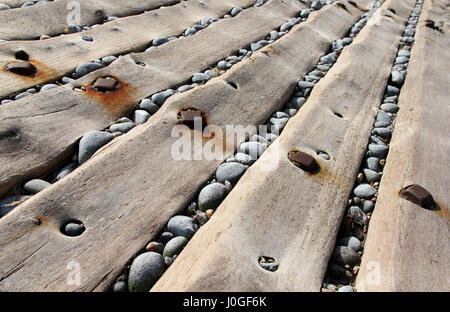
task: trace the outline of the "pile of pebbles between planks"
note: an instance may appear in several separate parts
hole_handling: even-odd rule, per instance
[[[308,98],[314,85],[323,77],[335,63],[344,47],[352,43],[354,37],[359,33],[375,10],[385,1],[378,0],[369,11],[363,14],[358,22],[354,24],[347,36],[332,43],[330,52],[323,56],[312,71],[297,83],[297,90],[286,104],[282,110],[276,112],[272,115],[264,128],[270,130],[263,133],[255,134],[247,141],[239,145],[236,154],[228,159],[217,168],[213,177],[199,191],[196,201],[191,202],[185,209],[185,214],[172,217],[155,241],[151,241],[140,254],[129,262],[110,289],[115,292],[122,292],[131,291],[136,292],[149,291],[181,252],[199,228],[207,223],[221,203],[246,171],[278,137],[290,118],[296,114]],[[261,257],[260,262],[261,267],[270,271],[276,271],[278,264],[268,259]],[[329,160],[328,154],[319,152],[319,156]]]
[[[358,273],[369,222],[376,203],[378,192],[383,170],[389,150],[389,144],[394,127],[393,122],[399,109],[397,103],[400,90],[404,82],[407,71],[411,48],[414,41],[415,30],[422,8],[423,0],[418,0],[407,23],[391,73],[389,82],[385,90],[384,97],[372,131],[366,154],[357,177],[353,191],[353,196],[349,201],[337,239],[336,244],[324,280],[322,291],[354,292],[353,286]]]
[[[35,5],[43,4],[54,1],[52,0],[42,0],[40,1],[29,1],[24,3],[20,6],[16,7],[11,7],[5,4],[1,3],[0,4],[0,11],[4,11],[17,8],[24,8],[29,7]]]
[[[25,183],[22,189],[16,192],[20,195],[9,196],[0,201],[0,218],[2,217],[35,194],[39,193],[52,184],[60,180],[69,174],[95,154],[95,152],[115,138],[126,133],[138,125],[145,123],[152,115],[156,113],[159,109],[169,97],[177,93],[181,93],[200,85],[204,84],[212,78],[223,74],[227,71],[234,65],[248,58],[256,51],[280,38],[289,32],[294,25],[306,20],[309,14],[314,9],[305,9],[300,12],[299,17],[291,19],[280,26],[278,30],[273,30],[262,40],[252,43],[245,49],[241,49],[234,55],[232,55],[223,60],[219,61],[216,65],[202,73],[194,73],[189,84],[183,84],[175,90],[169,89],[156,93],[142,100],[132,114],[132,119],[127,117],[123,117],[103,131],[92,131],[85,134],[81,139],[78,145],[77,151],[70,161],[64,167],[57,171],[49,174],[47,180],[39,179],[33,179]],[[153,40],[149,49],[167,42],[170,38],[162,38]],[[208,25],[218,20],[213,18],[205,18],[200,21],[198,25]],[[234,7],[228,16],[236,16],[243,9]],[[243,161],[247,166],[254,162],[241,155],[237,155],[238,159],[243,157],[247,159]],[[260,6],[267,2],[267,0],[258,0],[253,6]],[[62,78],[62,83],[69,83],[73,79],[66,77]],[[192,31],[186,34],[189,29],[194,29],[195,26],[186,30],[182,36],[193,35]],[[275,118],[273,122],[284,121],[284,115],[280,118]],[[97,69],[103,67],[99,62],[104,61],[105,57],[100,61],[91,64],[99,64]],[[294,108],[299,109],[300,105],[294,105]],[[314,6],[319,10],[322,6]],[[298,104],[299,103],[305,100],[297,100]],[[326,2],[331,4],[333,0]],[[82,73],[85,75],[91,71]]]
[[[51,83],[37,85],[34,87],[11,97],[0,101],[0,105],[4,104],[30,96],[39,92],[43,92],[74,81],[94,71],[108,66],[120,57],[122,55],[111,55],[79,65],[73,72],[63,77],[58,81]],[[203,18],[195,25],[186,29],[183,33],[177,36],[173,36],[168,38],[156,38],[149,43],[149,47],[145,49],[145,52],[170,41],[193,35],[198,31],[207,27],[211,24],[218,21],[223,18],[227,18],[234,17],[247,8],[234,7],[230,12],[221,18],[217,17],[211,18]],[[21,53],[20,52],[15,55],[19,60],[28,61],[28,56],[25,52]],[[269,0],[258,0],[252,7],[259,7],[266,3]],[[88,41],[94,40],[90,37],[87,36],[82,39]]]

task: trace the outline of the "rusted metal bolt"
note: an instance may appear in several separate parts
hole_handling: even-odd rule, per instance
[[[104,78],[99,78],[94,82],[93,87],[99,91],[104,93],[109,92],[111,92],[117,89],[118,85],[118,81],[114,78],[110,77],[106,77]]]
[[[314,157],[313,157],[306,153],[299,151],[293,151],[288,154],[289,161],[290,160],[295,165],[303,170],[308,172],[311,173],[315,173],[318,171],[319,167]]]
[[[6,65],[6,70],[7,70],[13,73],[24,76],[34,76],[37,72],[37,70],[35,66],[28,62],[22,61],[13,61],[15,62],[11,62]]]
[[[426,209],[432,209],[435,205],[434,200],[432,196],[426,189],[421,186],[417,184],[413,184],[401,190],[400,194],[407,200]]]
[[[190,129],[195,130],[200,130],[200,129],[195,129],[196,121],[199,122],[199,118],[201,120],[201,131],[202,130],[207,126],[205,117],[201,111],[193,109],[189,109],[180,111],[178,118],[179,120],[180,118],[181,123],[189,127]]]

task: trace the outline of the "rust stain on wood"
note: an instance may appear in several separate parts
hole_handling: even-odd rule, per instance
[[[85,91],[82,94],[87,97],[104,106],[111,114],[115,116],[122,115],[128,110],[132,109],[132,105],[129,104],[133,102],[133,94],[135,93],[135,89],[130,85],[126,83],[117,77],[113,75],[102,75],[104,76],[97,77],[87,84],[83,86]],[[118,83],[116,89],[112,91],[108,92],[102,92],[97,89],[94,85],[96,81],[100,78],[106,78],[108,77],[116,79]]]
[[[37,60],[29,60],[28,62],[36,68],[36,73],[31,76],[21,75],[12,72],[7,69],[8,64],[16,62],[25,62],[16,59],[5,62],[5,64],[2,68],[2,72],[7,74],[11,76],[22,80],[26,83],[31,84],[37,84],[49,81],[56,79],[60,76],[57,71],[43,63]]]

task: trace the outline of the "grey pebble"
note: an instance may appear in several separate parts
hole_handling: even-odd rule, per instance
[[[324,5],[320,2],[322,1],[317,0],[315,1],[311,4],[311,8],[315,10],[320,10],[323,6]]]
[[[127,133],[129,131],[135,126],[133,122],[124,122],[120,123],[114,124],[109,127],[110,132],[114,133],[115,132]]]
[[[405,77],[404,76],[400,71],[395,70],[391,72],[391,80],[394,84],[398,86],[402,86],[404,82]]]
[[[106,56],[101,59],[101,63],[102,62],[104,66],[108,66],[118,58],[114,56]]]
[[[133,121],[137,124],[142,124],[146,122],[150,117],[150,115],[147,111],[143,110],[135,110],[133,113]]]
[[[29,194],[36,194],[42,191],[46,188],[52,185],[48,182],[40,179],[33,179],[24,184],[24,191],[28,193]]]
[[[76,163],[70,163],[61,169],[55,178],[54,181],[55,182],[60,180],[72,172],[76,167]]]
[[[40,90],[41,92],[44,91],[45,91],[58,87],[58,85],[54,84],[45,84],[47,85],[43,85]]]
[[[359,239],[355,237],[351,236],[350,236],[338,240],[336,244],[338,246],[345,246],[350,248],[354,250],[355,251],[359,251],[361,248],[361,243]]]
[[[315,83],[311,82],[304,81],[300,80],[297,84],[298,88],[302,90],[302,89],[313,88],[315,85]]]
[[[149,99],[144,99],[140,101],[139,108],[146,111],[151,114],[155,114],[159,109],[160,108]]]
[[[216,177],[218,181],[224,183],[222,182],[228,181],[232,184],[234,185],[246,171],[247,167],[239,163],[224,163],[219,166],[216,171]]]
[[[113,287],[113,292],[117,293],[122,292],[128,292],[128,287],[124,281],[119,281],[115,283]]]
[[[82,30],[79,26],[71,24],[69,25],[68,26],[68,33],[70,34],[75,33],[83,31]]]
[[[173,233],[175,237],[176,236],[181,236],[185,237],[189,239],[194,235],[198,228],[198,226],[192,218],[185,216],[179,215],[171,218],[168,223],[167,227],[169,232]]]
[[[233,17],[239,14],[242,10],[242,8],[240,7],[235,7],[231,10],[230,15]]]
[[[255,161],[250,155],[243,153],[237,153],[234,158],[235,158],[236,161],[246,166],[248,166],[252,165]]]
[[[387,113],[383,111],[379,111],[376,118],[376,122],[383,122],[392,123],[392,117]]]
[[[115,137],[112,134],[100,131],[92,131],[87,133],[86,133],[80,141],[79,148],[78,160],[80,164],[81,164],[88,160],[96,151],[109,142]]]
[[[14,99],[17,100],[24,98],[28,96],[30,96],[33,94],[31,93],[26,91],[24,92],[23,92],[17,95],[17,97],[16,95]]]
[[[208,185],[203,188],[200,192],[198,198],[198,206],[201,211],[205,211],[211,209],[215,210],[220,204],[227,195],[228,193],[228,189],[225,185],[216,182]]]
[[[375,205],[372,201],[368,200],[366,200],[363,202],[363,206],[362,209],[364,213],[369,213],[373,211],[375,206]]]
[[[0,11],[12,9],[7,5],[5,4],[0,4]]]
[[[388,84],[386,91],[386,95],[389,96],[394,96],[399,94],[399,89],[396,87],[389,85]]]
[[[193,84],[191,85],[184,85],[178,88],[177,91],[177,92],[182,93],[194,88],[196,86]]]
[[[153,94],[151,98],[152,102],[159,106],[163,105],[167,98],[174,94],[174,90],[170,89],[167,90]]]
[[[85,228],[82,224],[74,223],[70,223],[66,225],[64,229],[64,234],[71,237],[75,237],[80,235],[84,232]]]
[[[210,78],[207,74],[203,73],[194,73],[192,77],[192,82],[195,83],[202,83],[207,82]]]
[[[240,144],[237,150],[238,153],[244,153],[250,155],[252,158],[256,160],[258,158],[263,154],[267,147],[267,145],[257,142],[245,142],[241,144]]]
[[[343,286],[338,289],[337,292],[354,292],[354,290],[352,286],[346,285],[348,286]]]
[[[130,268],[129,276],[128,280],[129,290],[132,292],[148,292],[151,288],[162,275],[165,270],[165,265],[164,258],[160,254],[153,252],[147,252],[138,256],[133,262]]]
[[[375,128],[372,130],[372,134],[375,135],[377,135],[383,138],[384,139],[390,139],[392,135],[392,130],[391,130],[387,128]]]
[[[377,158],[382,159],[386,158],[387,154],[388,154],[389,148],[386,146],[371,144],[369,144],[369,147],[368,147],[370,155]]]
[[[380,167],[379,163],[380,159],[375,157],[368,157],[366,161],[366,167],[374,171],[380,171]]]
[[[167,244],[173,237],[174,239],[174,235],[170,232],[163,232],[159,237],[157,241],[158,242],[163,244]]]
[[[353,190],[354,195],[364,199],[368,199],[372,197],[376,194],[377,190],[368,184],[360,184]]]
[[[169,40],[166,38],[157,38],[153,40],[152,43],[153,46],[159,46],[163,44],[168,42]]]
[[[76,77],[81,77],[93,71],[103,68],[103,65],[95,62],[90,62],[92,63],[86,63],[78,66],[75,70]]]
[[[168,257],[172,258],[180,253],[187,244],[188,243],[188,239],[182,236],[178,236],[169,241],[164,248],[163,253],[163,258]]]
[[[352,267],[360,263],[360,258],[358,254],[352,249],[348,247],[344,246],[337,246],[334,250],[332,256],[332,260],[336,263],[342,266],[349,265]]]
[[[387,103],[386,104],[382,104],[380,107],[382,110],[388,113],[394,113],[398,112],[399,108],[399,106],[395,104]]]
[[[369,183],[374,182],[379,182],[381,178],[381,175],[377,172],[373,170],[369,169],[363,169],[363,173],[366,179]]]
[[[305,18],[307,18],[311,11],[310,9],[303,9],[302,11],[301,9],[300,16],[300,17]]]

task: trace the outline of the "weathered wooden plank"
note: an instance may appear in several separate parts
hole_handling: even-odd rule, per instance
[[[369,131],[373,124],[377,105],[381,100],[390,72],[400,38],[404,28],[404,19],[398,16],[393,19],[383,15],[378,10],[352,44],[344,49],[337,62],[329,72],[314,88],[309,99],[289,122],[279,138],[245,174],[216,211],[210,221],[198,231],[180,255],[156,284],[153,291],[320,291],[324,276],[343,214],[368,141]],[[313,175],[298,168],[289,161],[287,155],[294,147],[314,157],[320,166],[320,172]],[[270,272],[260,267],[258,260],[260,256],[274,257],[280,265],[276,272]],[[316,155],[320,150],[330,154],[331,159],[327,162]],[[411,10],[414,4],[413,0],[402,3]],[[333,113],[340,113],[344,118],[338,117]],[[209,252],[203,253],[206,245]]]
[[[224,19],[212,24],[195,35],[170,42],[144,53],[132,54],[120,58],[108,67],[94,72],[70,84],[56,88],[6,104],[0,105],[0,161],[4,164],[0,168],[0,196],[28,177],[37,177],[55,166],[71,152],[73,144],[85,133],[92,130],[100,130],[110,125],[114,120],[127,114],[136,106],[140,99],[162,90],[176,86],[190,79],[192,74],[206,69],[237,50],[262,37],[300,11],[305,6],[294,0],[275,0],[263,6],[243,11],[233,19]],[[101,96],[94,92],[77,92],[72,89],[77,86],[86,85],[105,75],[115,76],[123,82],[123,88],[109,95]],[[137,62],[144,63],[145,67],[136,65]]]
[[[35,196],[0,220],[0,290],[39,290],[43,291],[102,290],[114,279],[128,260],[157,234],[172,215],[180,211],[195,193],[198,187],[208,179],[222,160],[178,161],[171,157],[172,146],[179,138],[171,136],[171,132],[177,121],[177,112],[181,107],[192,106],[205,111],[211,124],[218,125],[240,124],[245,125],[262,123],[274,110],[278,109],[292,92],[298,77],[305,74],[322,54],[327,52],[331,41],[342,37],[359,16],[358,11],[350,9],[351,14],[335,5],[332,5],[312,14],[311,19],[294,27],[289,34],[254,54],[251,58],[238,64],[225,74],[212,80],[208,84],[170,98],[150,120],[111,142],[70,175]],[[86,230],[81,236],[73,238],[62,235],[59,231],[60,226],[69,219],[77,219],[85,224]],[[77,261],[81,267],[81,285],[67,285],[67,266],[70,261]],[[226,81],[233,81],[239,89],[232,88]],[[37,226],[32,218],[39,218],[42,222]],[[212,139],[222,143],[219,137]]]
[[[450,130],[449,90],[450,78],[447,69],[450,63],[448,6],[446,0],[424,1],[423,11],[416,29],[415,41],[411,54],[406,81],[402,88],[399,100],[400,109],[396,117],[395,127],[375,209],[370,223],[361,266],[356,285],[357,291],[450,291],[449,274],[449,257],[450,253],[449,238],[449,209],[450,199],[448,191],[450,187],[448,160],[450,145],[448,134]],[[418,184],[426,188],[433,196],[440,210],[431,211],[420,207],[402,198],[398,193],[401,189],[412,184]],[[435,30],[426,26],[426,21],[432,21],[443,31]]]
[[[0,30],[0,39],[7,40],[23,40],[36,39],[45,34],[50,36],[59,35],[68,27],[68,14],[73,11],[73,7],[69,6],[70,0],[59,0],[29,7],[3,11],[0,11],[0,19],[2,23]],[[108,16],[116,16],[120,17],[129,15],[142,13],[146,10],[151,10],[164,5],[171,5],[180,2],[180,0],[129,0],[125,1],[119,0],[97,0],[95,1],[84,1],[80,2],[80,25],[92,25],[98,23],[102,23]]]
[[[185,29],[195,24],[203,17],[211,17],[222,16],[231,10],[234,6],[246,7],[255,2],[255,0],[193,0],[134,16],[118,19],[84,32],[37,41],[11,41],[0,44],[0,67],[13,60],[17,51],[25,51],[29,56],[31,60],[41,67],[41,72],[34,77],[19,76],[6,71],[0,71],[0,99],[20,92],[39,84],[58,79],[71,72],[79,65],[109,55],[118,55],[144,49],[153,39],[178,35],[182,33]],[[94,42],[88,42],[82,39],[85,35],[93,38]]]

